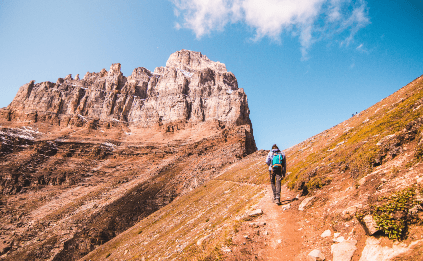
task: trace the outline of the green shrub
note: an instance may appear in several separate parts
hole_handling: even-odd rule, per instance
[[[404,238],[405,234],[409,221],[408,210],[414,206],[415,202],[414,198],[415,194],[415,188],[407,188],[392,194],[388,197],[379,198],[379,201],[383,201],[382,205],[377,205],[373,206],[373,211],[372,215],[376,222],[379,229],[383,231],[390,239],[394,239],[399,240]]]
[[[311,190],[318,189],[330,183],[332,179],[328,178],[317,176],[318,177],[313,177],[306,185],[308,190]]]

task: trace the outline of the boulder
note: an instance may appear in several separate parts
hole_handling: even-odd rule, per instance
[[[363,221],[364,223],[365,229],[368,235],[372,235],[376,233],[376,232],[380,230],[377,227],[377,225],[375,221],[372,216],[373,215],[365,215],[367,216],[363,217]]]
[[[356,240],[348,240],[340,243],[334,244],[331,247],[331,252],[333,256],[333,261],[350,261],[354,253],[357,248],[356,246],[357,242]]]
[[[344,237],[342,236],[338,236],[333,238],[333,242],[340,243],[345,241]]]
[[[325,260],[325,257],[321,251],[317,249],[316,249],[312,251],[308,254],[307,259],[309,261],[321,261]]]
[[[391,260],[398,255],[412,251],[412,247],[422,241],[422,240],[415,241],[407,246],[405,243],[395,242],[392,247],[386,246],[381,246],[381,240],[373,237],[369,237],[366,241],[366,244],[361,254],[361,257],[359,261],[386,261]]]

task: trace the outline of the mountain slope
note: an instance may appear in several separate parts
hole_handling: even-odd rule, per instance
[[[263,185],[267,179],[267,171],[262,162],[263,153],[255,153],[235,163],[223,170],[221,175],[217,176],[200,187],[174,201],[170,204],[144,219],[127,231],[83,258],[83,260],[103,260],[109,259],[142,260],[195,260],[208,259],[212,260],[222,257],[220,246],[227,244],[228,236],[232,235],[238,223],[248,218],[248,211],[255,210],[253,206],[258,203],[263,194],[265,189]]]
[[[289,176],[284,180],[286,186],[282,192],[283,205],[278,207],[271,202],[267,173],[267,167],[264,163],[266,151],[259,151],[235,163],[207,183],[140,222],[123,234],[97,249],[81,260],[101,260],[114,259],[137,260],[213,260],[217,259],[232,260],[276,260],[283,258],[290,260],[306,260],[311,250],[319,250],[328,260],[418,260],[422,258],[423,240],[422,226],[423,180],[422,146],[423,114],[423,76],[414,81],[375,105],[330,129],[286,150]],[[265,212],[257,216],[248,216],[249,210],[260,209]],[[366,216],[373,220],[376,225],[372,228]],[[331,235],[323,237],[323,232]]]
[[[76,260],[123,232],[156,211],[211,179],[232,163],[256,151],[246,94],[237,84],[235,76],[226,70],[225,64],[211,61],[201,53],[183,50],[171,55],[166,66],[157,68],[154,74],[143,68],[137,68],[129,78],[122,75],[119,64],[112,65],[109,72],[103,69],[100,73],[87,73],[83,79],[68,77],[58,79],[56,83],[47,82],[37,83],[33,81],[21,87],[15,98],[9,106],[0,110],[0,260]]]
[[[288,162],[288,175],[284,180],[282,207],[271,203],[267,167],[264,162],[267,151],[256,151],[245,93],[238,86],[235,78],[222,64],[211,61],[199,53],[182,50],[172,55],[166,66],[157,68],[154,74],[138,67],[130,78],[122,76],[118,65],[112,65],[110,71],[89,74],[81,80],[70,76],[53,83],[30,83],[23,86],[10,106],[0,110],[0,191],[0,260],[159,260],[254,260],[306,260],[311,250],[317,250],[328,259],[341,260],[420,260],[422,255],[423,147],[423,77],[418,78],[389,97],[338,125],[286,150]]]

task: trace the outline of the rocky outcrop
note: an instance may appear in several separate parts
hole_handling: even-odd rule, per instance
[[[228,125],[251,125],[247,97],[243,90],[239,88],[237,81],[233,73],[227,71],[224,64],[210,60],[199,52],[181,50],[171,55],[167,62],[165,67],[159,67],[153,72],[141,67],[134,69],[133,73],[127,77],[123,76],[120,63],[113,64],[108,72],[104,69],[98,73],[87,73],[81,80],[78,75],[73,79],[71,75],[58,79],[56,83],[48,82],[37,83],[33,81],[22,86],[14,99],[2,116],[11,120],[36,122],[45,121],[59,125],[83,125],[93,121],[98,123],[105,122],[115,122],[143,127],[175,123],[194,123],[218,121]]]

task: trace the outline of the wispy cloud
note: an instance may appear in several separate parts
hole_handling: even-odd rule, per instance
[[[369,23],[369,19],[365,0],[171,0],[175,6],[175,15],[180,19],[183,27],[193,30],[198,39],[214,31],[222,31],[228,23],[244,23],[251,27],[255,32],[253,39],[258,40],[267,37],[273,40],[280,41],[282,33],[287,32],[298,37],[301,47],[303,58],[307,56],[308,51],[315,42],[327,38],[331,38],[335,35],[342,37],[340,41],[342,45],[349,45],[358,31]]]
[[[360,44],[356,47],[356,50],[361,53],[365,53],[367,54],[371,52],[365,47],[363,43],[362,43]]]

